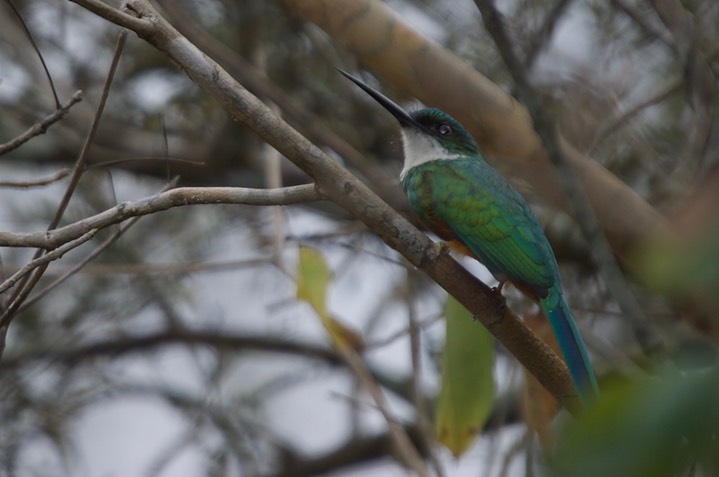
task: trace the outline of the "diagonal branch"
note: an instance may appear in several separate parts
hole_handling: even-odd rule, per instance
[[[0,145],[0,155],[3,155],[19,147],[26,142],[34,137],[45,133],[49,127],[63,118],[67,114],[71,107],[82,100],[82,91],[77,90],[66,103],[41,120],[36,123],[23,133],[10,141]]]
[[[197,85],[222,104],[233,117],[251,129],[314,179],[321,194],[341,206],[361,220],[390,246],[398,251],[467,307],[507,348],[565,407],[574,408],[576,395],[563,362],[513,313],[506,306],[502,298],[465,269],[378,197],[355,177],[268,109],[265,105],[234,80],[227,72],[174,29],[146,0],[128,0],[125,7],[153,24],[151,32],[143,29],[135,32],[166,55],[184,70]],[[101,15],[96,1],[87,0],[74,1]],[[132,27],[122,20],[123,26]]]

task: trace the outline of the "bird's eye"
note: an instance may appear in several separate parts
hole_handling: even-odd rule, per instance
[[[451,134],[452,133],[452,129],[448,124],[444,123],[443,123],[438,126],[438,131],[441,136],[447,136]]]

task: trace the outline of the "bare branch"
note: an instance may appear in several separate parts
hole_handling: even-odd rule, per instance
[[[82,100],[82,90],[77,90],[66,103],[44,118],[36,123],[23,133],[7,143],[0,145],[0,155],[3,155],[19,147],[32,138],[45,133],[50,126],[63,118],[72,106]]]
[[[110,6],[100,0],[68,0],[77,4],[103,18],[119,26],[127,28],[134,31],[139,34],[142,32],[146,33],[151,31],[153,27],[151,18],[142,19],[118,9]]]
[[[30,30],[29,29],[22,16],[11,0],[6,0],[17,17],[23,29],[35,52],[36,52],[41,63],[44,71],[48,79],[51,90],[55,103],[55,107],[60,110],[61,104],[58,97],[54,82],[43,56],[34,39]]]
[[[0,246],[17,247],[35,247],[45,249],[53,249],[94,229],[103,229],[131,218],[147,215],[177,207],[204,204],[284,205],[298,204],[319,200],[323,198],[312,183],[278,189],[262,189],[219,187],[196,187],[178,188],[139,200],[120,203],[116,206],[98,214],[60,228],[46,232],[20,233],[0,232]]]
[[[420,438],[427,450],[428,456],[433,466],[437,477],[444,477],[445,473],[440,459],[433,444],[435,440],[431,416],[428,410],[425,396],[422,390],[421,378],[422,374],[421,339],[420,326],[413,297],[407,299],[408,310],[409,332],[412,368],[412,399],[415,406],[416,420]],[[407,271],[406,283],[413,293],[408,294],[409,297],[418,296],[413,289],[417,287],[417,274],[413,271]]]
[[[325,361],[331,364],[339,364],[340,360],[336,352],[324,346],[299,342],[295,339],[287,339],[274,336],[257,336],[200,330],[187,330],[178,328],[140,336],[114,337],[109,340],[68,348],[63,346],[53,350],[36,351],[5,357],[0,364],[0,369],[23,366],[38,361],[56,361],[69,366],[78,364],[91,358],[114,357],[132,352],[151,351],[160,347],[174,344],[205,345],[221,348],[244,350],[266,351],[299,355]]]
[[[677,51],[676,47],[669,36],[665,32],[665,31],[655,27],[644,19],[641,14],[637,12],[624,0],[611,0],[611,2],[615,7],[621,11],[639,27],[649,38],[658,40],[669,49],[675,52]]]
[[[23,277],[40,266],[46,265],[50,262],[60,258],[66,253],[91,239],[97,233],[98,229],[92,229],[78,238],[68,242],[57,248],[29,262],[23,267],[7,279],[0,284],[0,293],[1,293],[12,287]]]
[[[645,100],[640,102],[629,109],[618,117],[614,119],[607,125],[600,128],[589,149],[589,153],[593,154],[602,142],[609,136],[618,130],[647,108],[662,102],[681,90],[682,82],[678,81],[670,85],[664,89]]]
[[[375,380],[356,351],[349,346],[337,346],[340,357],[358,380],[361,387],[369,393],[386,422],[390,434],[403,461],[421,477],[429,477],[429,471],[417,449],[413,444],[405,429],[390,413],[387,401],[380,387]]]
[[[47,177],[29,181],[0,181],[0,187],[13,188],[28,189],[33,187],[44,186],[60,181],[69,175],[71,171],[70,169],[63,169]]]
[[[140,217],[135,217],[126,224],[117,228],[112,234],[86,256],[66,272],[44,288],[25,301],[19,309],[21,311],[31,306],[63,283],[63,282],[83,268],[98,256],[125,233],[126,231],[138,221]],[[162,190],[165,191],[174,187],[179,179],[175,178],[166,185]]]
[[[572,4],[572,0],[558,0],[547,15],[538,31],[537,31],[528,47],[524,63],[525,67],[528,71],[532,69],[536,60],[541,52],[550,45],[552,37],[560,21],[564,18],[569,6]]]
[[[61,220],[64,213],[84,171],[87,156],[94,139],[117,67],[126,41],[127,31],[121,30],[118,35],[114,52],[108,72],[103,85],[92,122],[81,151],[73,167],[68,184],[54,215],[47,228],[48,231],[55,229]],[[5,326],[11,321],[19,308],[38,282],[47,268],[47,263],[34,269],[33,273],[22,278],[19,285],[3,304],[4,308],[0,316],[0,326]],[[33,260],[38,259],[43,253],[43,249],[38,249],[34,255]]]

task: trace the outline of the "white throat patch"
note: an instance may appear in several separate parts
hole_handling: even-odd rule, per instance
[[[414,130],[410,128],[406,129],[402,127],[402,138],[404,154],[404,163],[403,168],[400,174],[400,180],[403,180],[408,171],[415,167],[428,162],[438,160],[450,160],[463,158],[461,154],[450,154],[443,148],[437,140],[427,135]]]

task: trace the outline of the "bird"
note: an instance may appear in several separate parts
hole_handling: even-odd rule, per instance
[[[420,109],[409,113],[384,95],[345,71],[337,69],[395,117],[400,124],[404,155],[403,167],[400,173],[400,184],[408,200],[411,211],[438,237],[466,252],[485,266],[499,282],[499,292],[506,281],[535,300],[550,323],[580,400],[586,404],[598,396],[599,390],[595,374],[582,338],[563,295],[557,261],[547,238],[536,217],[525,200],[504,178],[487,163],[474,139],[460,123],[445,112],[435,108]]]

